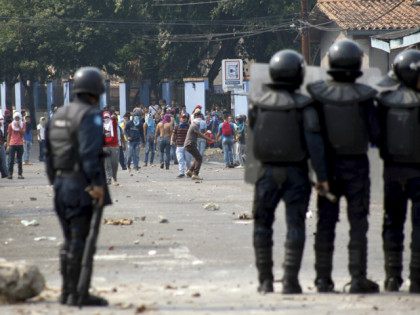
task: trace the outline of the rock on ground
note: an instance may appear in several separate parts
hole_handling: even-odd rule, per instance
[[[0,265],[0,298],[8,302],[17,302],[26,300],[34,297],[41,293],[45,287],[45,280],[38,267],[22,263],[2,262]]]

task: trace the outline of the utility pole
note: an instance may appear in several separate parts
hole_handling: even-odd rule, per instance
[[[306,25],[303,25],[302,29],[301,30],[301,51],[303,56],[307,63],[311,62],[310,61],[310,51],[309,34],[309,30]],[[307,23],[308,19],[308,0],[301,0],[301,20]]]

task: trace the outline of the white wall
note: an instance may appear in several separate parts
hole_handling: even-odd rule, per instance
[[[185,94],[185,104],[187,112],[191,114],[196,105],[201,105],[202,107],[202,112],[205,113],[205,95],[206,85],[204,81],[201,81],[197,82],[185,82],[185,88],[184,86]]]

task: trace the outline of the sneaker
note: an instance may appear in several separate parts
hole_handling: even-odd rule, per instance
[[[164,163],[161,163],[160,166],[161,169],[165,168],[164,167]]]
[[[184,178],[185,176],[185,174],[180,174],[176,177],[179,178]]]
[[[189,170],[186,172],[186,176],[188,177],[192,177],[193,174],[191,170]]]
[[[199,176],[194,174],[194,175],[191,176],[191,179],[194,180],[200,180],[200,181],[204,179],[200,177]]]
[[[144,162],[143,167],[147,167],[148,165],[149,164],[145,163]]]
[[[13,180],[13,176],[12,175],[8,175],[7,178],[11,180],[12,178]]]
[[[119,186],[120,185],[117,180],[113,180],[112,183],[113,186]]]
[[[18,179],[25,179],[22,175],[18,175]]]

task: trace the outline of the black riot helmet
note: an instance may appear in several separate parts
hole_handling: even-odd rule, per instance
[[[394,71],[396,75],[405,85],[418,91],[420,91],[420,51],[412,49],[409,49],[398,54],[395,59],[393,65]]]
[[[337,42],[332,45],[328,51],[329,69],[328,73],[338,80],[343,81],[354,81],[358,77],[362,75],[361,69],[363,56],[363,52],[359,45],[355,42],[351,40],[346,39]]]
[[[292,50],[281,50],[273,55],[270,61],[269,66],[270,77],[274,83],[268,85],[274,88],[290,88],[295,89],[299,88],[303,81],[305,73],[305,63],[304,59],[302,55]]]
[[[99,69],[94,67],[82,67],[75,72],[74,79],[73,92],[75,95],[84,93],[96,96],[99,96],[105,92],[105,84],[104,79]]]

